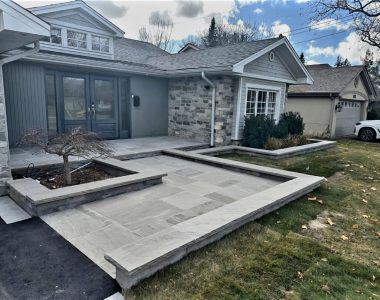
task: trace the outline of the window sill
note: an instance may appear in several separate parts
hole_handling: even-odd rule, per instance
[[[45,42],[41,42],[41,50],[45,50],[67,54],[71,54],[78,55],[87,56],[91,58],[97,58],[113,60],[113,54],[111,53],[107,53],[103,52],[93,51],[85,49],[81,49],[73,47],[65,47],[61,45]]]

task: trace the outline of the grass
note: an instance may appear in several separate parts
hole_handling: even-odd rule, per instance
[[[239,155],[230,155],[225,158],[274,167],[326,177],[328,181],[310,195],[297,200],[255,222],[250,223],[221,240],[190,255],[178,263],[165,269],[128,291],[124,291],[125,299],[380,299],[380,143],[371,144],[350,140],[340,140],[336,148],[298,157],[275,161]],[[316,201],[307,200],[316,196]],[[327,224],[328,218],[334,225]]]

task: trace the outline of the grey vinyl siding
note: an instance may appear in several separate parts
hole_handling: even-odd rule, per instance
[[[47,123],[45,93],[44,69],[41,65],[19,62],[4,65],[4,80],[8,126],[9,140],[11,146],[17,145],[26,130],[31,129],[47,129]]]
[[[107,29],[105,27],[95,23],[89,21],[85,18],[81,16],[78,14],[71,14],[73,15],[68,15],[60,17],[56,17],[55,19],[69,23],[87,27],[92,28],[94,28],[103,30]]]
[[[264,76],[282,79],[289,80],[295,80],[291,74],[285,66],[281,62],[276,54],[273,61],[269,61],[269,54],[264,54],[264,55],[251,62],[244,67],[244,72]]]
[[[240,113],[237,117],[238,125],[238,139],[241,139],[242,137],[244,126],[244,121],[246,106],[247,84],[267,85],[269,90],[271,86],[272,87],[276,87],[281,89],[277,96],[277,101],[279,101],[279,114],[283,113],[285,109],[285,103],[286,83],[263,80],[248,78],[242,78],[242,87],[240,95]],[[233,137],[236,131],[234,127]],[[239,103],[237,100],[237,106]],[[236,123],[234,123],[234,124],[236,128]],[[236,122],[236,117],[235,120]]]
[[[134,107],[132,100],[131,117],[131,138],[154,136],[164,136],[168,134],[168,83],[167,79],[138,76],[130,77],[130,89],[132,93],[140,97],[140,107]]]

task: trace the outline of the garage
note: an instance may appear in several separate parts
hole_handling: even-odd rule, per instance
[[[338,107],[342,107],[340,111],[338,109],[336,116],[336,133],[335,131],[336,136],[343,136],[352,135],[354,131],[355,124],[361,120],[361,102],[357,101],[339,101]]]

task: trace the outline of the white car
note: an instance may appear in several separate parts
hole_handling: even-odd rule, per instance
[[[376,139],[380,139],[380,120],[371,120],[367,121],[361,121],[355,124],[355,127],[354,134],[360,138],[361,140],[366,142],[373,141]]]

